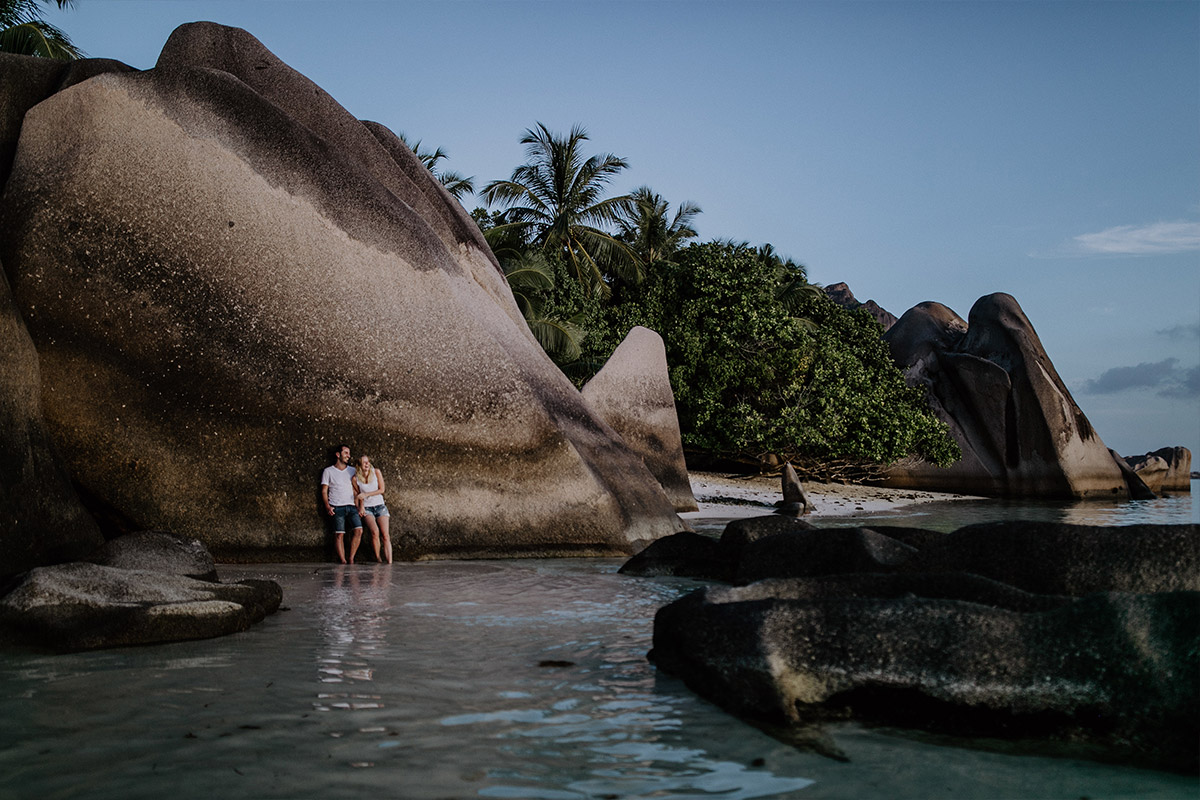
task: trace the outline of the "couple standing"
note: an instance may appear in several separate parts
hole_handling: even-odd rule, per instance
[[[348,562],[352,565],[362,536],[362,522],[365,518],[372,537],[372,543],[377,561],[392,563],[392,549],[389,530],[389,513],[383,498],[385,484],[381,472],[371,465],[369,457],[365,455],[359,456],[357,468],[349,466],[352,454],[348,445],[341,445],[336,451],[334,464],[324,469],[321,484],[321,491],[326,513],[333,518],[336,552],[341,563],[347,563],[343,540],[349,523],[352,533]]]

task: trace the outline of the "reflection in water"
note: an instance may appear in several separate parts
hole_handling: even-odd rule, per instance
[[[347,684],[343,691],[325,691],[318,693],[314,707],[319,711],[376,709],[384,707],[381,696],[370,692],[369,687],[357,688],[359,684],[370,684],[374,679],[374,664],[387,647],[387,614],[390,609],[391,565],[376,565],[365,567],[337,565],[327,577],[327,585],[321,590],[320,599],[324,612],[321,616],[321,630],[325,643],[325,649],[318,659],[318,676],[322,684]]]

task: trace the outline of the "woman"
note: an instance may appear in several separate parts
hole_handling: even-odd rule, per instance
[[[372,542],[377,561],[392,563],[392,548],[389,532],[389,513],[384,501],[385,481],[380,471],[372,466],[368,455],[361,455],[357,462],[358,466],[354,478],[355,501],[361,518],[366,524],[372,536]],[[380,540],[382,535],[382,558]]]

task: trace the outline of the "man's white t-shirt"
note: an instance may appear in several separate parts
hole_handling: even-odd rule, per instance
[[[354,505],[354,495],[352,480],[356,472],[355,467],[348,467],[339,470],[336,466],[332,465],[324,469],[321,484],[328,486],[328,499],[331,506]]]

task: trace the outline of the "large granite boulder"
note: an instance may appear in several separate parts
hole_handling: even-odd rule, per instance
[[[661,337],[652,330],[637,325],[630,331],[602,368],[581,390],[588,403],[622,438],[629,447],[643,459],[679,512],[697,511],[698,507],[689,481],[664,345]]]
[[[152,570],[133,570],[79,562],[33,568],[13,590],[0,599],[0,639],[38,645],[62,652],[207,638],[243,631],[277,610],[283,597],[279,585],[271,581],[249,580],[231,584],[220,584]]]
[[[40,396],[41,379],[37,354],[22,321],[14,308],[7,280],[0,273],[0,452],[3,456],[0,460],[0,577],[16,574],[37,566],[80,558],[103,542],[99,529],[80,503],[66,473],[62,468],[44,426]]]
[[[962,735],[1027,739],[1033,752],[1053,752],[1047,743],[1080,742],[1105,748],[1090,755],[1194,772],[1198,768],[1196,742],[1200,732],[1200,594],[1191,591],[1156,594],[1099,593],[1065,604],[1056,598],[1045,610],[1020,611],[979,602],[989,594],[963,585],[971,600],[932,598],[887,590],[840,597],[787,580],[738,588],[711,588],[693,593],[660,610],[655,618],[653,659],[660,668],[683,679],[696,692],[736,714],[777,724],[804,723],[846,717]]]
[[[905,568],[919,572],[971,572],[1035,593],[1079,596],[1095,592],[1116,591],[1141,593],[1200,590],[1200,525],[1155,525],[1091,526],[1046,522],[1000,522],[969,525],[924,546]]]
[[[1154,492],[1190,492],[1191,453],[1187,447],[1164,447],[1152,452],[1137,456],[1128,456],[1123,459],[1134,473]]]
[[[945,422],[964,453],[960,461],[945,469],[922,461],[898,465],[890,471],[885,483],[898,487],[915,487],[993,496],[1077,498],[1128,498],[1128,491],[1121,471],[1058,375],[1029,320],[1011,295],[999,293],[980,298],[971,309],[968,325],[940,303],[923,303],[909,310],[885,335],[897,367],[904,371],[909,384],[926,386],[933,410]]]
[[[399,558],[629,553],[685,527],[644,462],[605,424],[540,349],[516,307],[502,273],[472,220],[408,150],[381,126],[361,123],[244,31],[198,22],[176,30],[152,71],[100,74],[50,96],[25,113],[13,167],[0,206],[0,256],[41,361],[41,393],[46,426],[71,475],[86,492],[141,528],[170,530],[201,539],[218,558],[268,560],[321,558],[326,534],[316,487],[330,447],[343,441],[369,455],[388,477],[393,542]]]
[[[735,582],[745,584],[768,578],[812,577],[846,573],[891,571],[911,560],[918,550],[890,537],[864,528],[829,528],[827,529],[789,532],[763,538],[747,546],[738,561]]]
[[[124,569],[148,571],[209,581],[218,580],[215,562],[211,554],[198,539],[161,531],[140,531],[115,538],[108,541],[85,560],[91,563]]]

